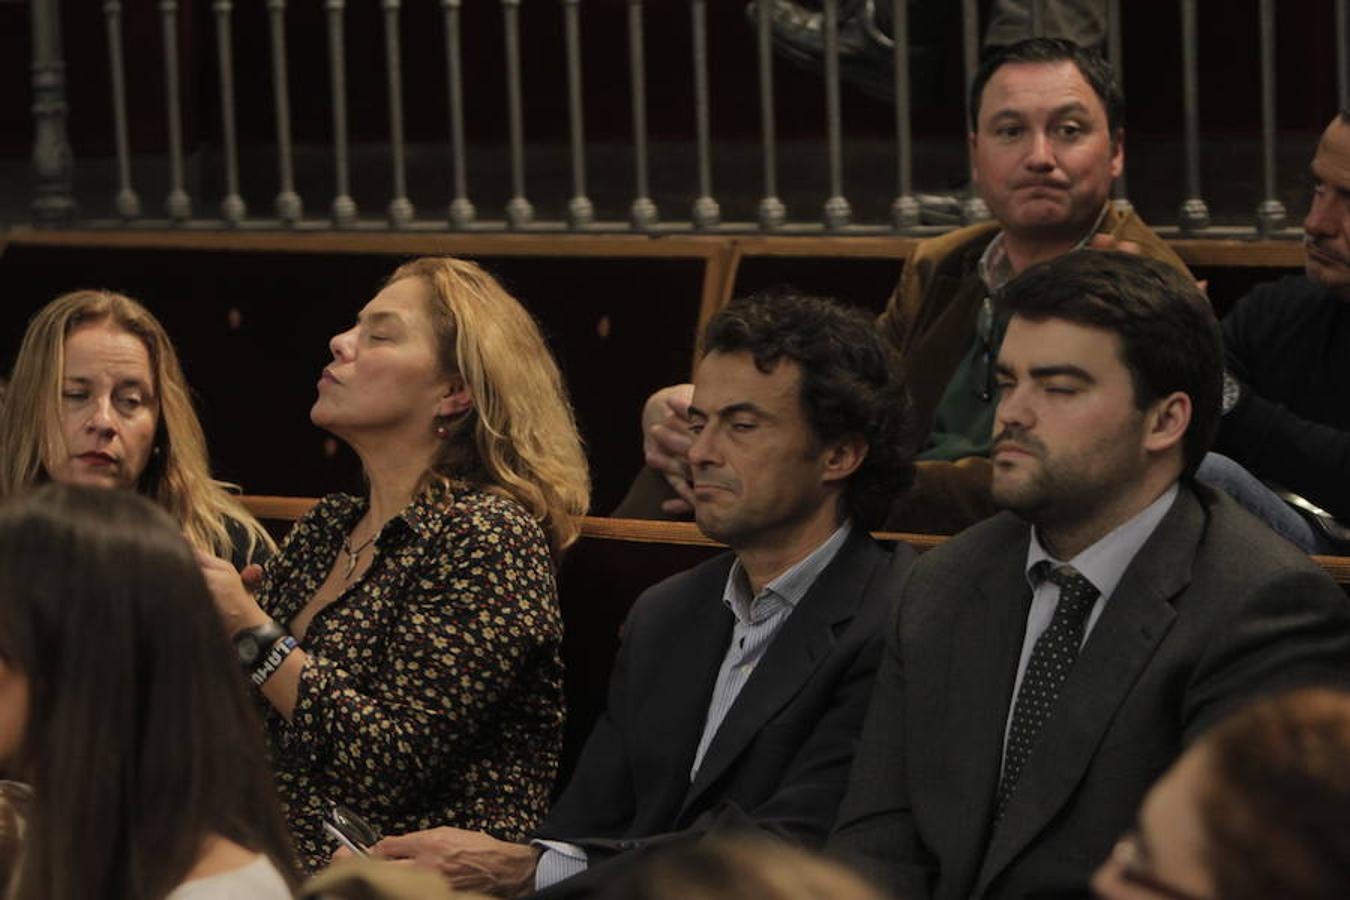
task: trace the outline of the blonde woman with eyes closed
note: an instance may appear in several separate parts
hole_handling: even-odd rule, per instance
[[[201,561],[225,626],[265,704],[277,781],[302,864],[312,870],[323,865],[336,847],[322,827],[334,804],[345,807],[382,833],[403,833],[448,823],[518,841],[535,826],[545,810],[557,766],[563,716],[556,560],[575,537],[590,494],[587,464],[561,375],[538,327],[527,311],[477,264],[450,258],[422,258],[402,265],[329,346],[333,358],[320,375],[310,420],[349,444],[361,460],[368,487],[365,497],[336,494],[324,498],[293,528],[253,594],[222,561]]]
[[[59,296],[32,317],[14,361],[7,388],[0,395],[0,499],[47,480],[137,491],[159,505],[177,521],[191,544],[199,550],[227,558],[237,568],[265,559],[275,548],[265,530],[222,483],[211,478],[205,442],[176,353],[161,323],[143,306],[125,295],[103,290],[82,290]]]

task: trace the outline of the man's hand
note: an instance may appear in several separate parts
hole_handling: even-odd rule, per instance
[[[1137,242],[1120,239],[1110,234],[1104,233],[1097,233],[1091,238],[1086,246],[1091,249],[1104,250],[1111,250],[1138,255],[1142,253],[1142,248]],[[1202,295],[1208,297],[1208,280],[1198,280],[1194,283]]]
[[[660,389],[651,395],[644,406],[642,421],[644,454],[647,465],[661,473],[678,496],[663,502],[662,507],[665,512],[673,515],[690,513],[693,507],[693,496],[689,481],[687,454],[692,441],[689,431],[688,409],[693,393],[693,384],[681,384]]]
[[[501,841],[482,833],[446,827],[384,838],[371,848],[372,855],[401,860],[439,872],[454,889],[483,892],[499,897],[520,897],[533,891],[535,868],[541,851],[535,847]]]
[[[1137,255],[1141,254],[1142,248],[1137,242],[1121,239],[1107,233],[1095,233],[1087,244],[1088,248],[1100,250],[1112,250]]]

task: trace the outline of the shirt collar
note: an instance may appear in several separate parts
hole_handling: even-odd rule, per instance
[[[1004,244],[1004,233],[1001,229],[988,245],[978,261],[977,272],[990,294],[997,294],[1011,281],[1014,275]],[[1091,226],[1082,236],[1072,249],[1077,250],[1085,246],[1100,228],[1107,214],[1111,202],[1108,198]]]
[[[756,625],[781,606],[791,609],[797,605],[821,573],[833,559],[851,533],[852,522],[848,518],[828,538],[810,553],[764,586],[757,595],[751,596],[748,579],[738,557],[733,563],[724,590],[723,601],[741,624]]]
[[[419,539],[424,540],[433,537],[441,531],[445,523],[445,513],[454,501],[455,495],[474,489],[466,482],[433,480],[430,485],[416,496],[411,502],[385,523],[376,542],[383,547],[386,536],[398,532],[410,532]],[[365,513],[369,506],[368,498],[340,494],[340,499],[335,501],[333,514],[344,531],[349,531]]]
[[[1040,543],[1036,528],[1032,529],[1025,569],[1026,577],[1033,591],[1037,589],[1050,568],[1067,562],[1097,588],[1102,598],[1109,598],[1132,560],[1171,507],[1178,494],[1178,484],[1175,482],[1147,507],[1068,561],[1057,560]],[[1049,562],[1050,566],[1038,566],[1043,562]]]

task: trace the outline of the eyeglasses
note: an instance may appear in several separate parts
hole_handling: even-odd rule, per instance
[[[982,302],[976,318],[976,335],[980,345],[972,367],[971,382],[977,398],[984,402],[989,402],[994,396],[994,360],[995,352],[993,344],[995,317],[992,298],[986,295]]]
[[[1209,900],[1204,897],[1168,883],[1151,872],[1141,850],[1137,832],[1132,831],[1125,834],[1112,849],[1110,861],[1115,866],[1119,880],[1169,900]]]

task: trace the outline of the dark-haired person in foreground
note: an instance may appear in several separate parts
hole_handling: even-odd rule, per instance
[[[1147,788],[1191,741],[1236,700],[1295,681],[1345,681],[1350,673],[1350,604],[1327,574],[1222,494],[1192,479],[1217,426],[1222,378],[1222,341],[1207,302],[1188,278],[1157,262],[1126,254],[1082,251],[1024,272],[1001,297],[1010,322],[997,361],[998,402],[992,452],[994,498],[1008,510],[946,542],[916,563],[900,593],[871,709],[831,845],[903,898],[989,898],[1085,895],[1092,870],[1127,829]]]
[[[135,493],[55,482],[7,498],[0,506],[0,778],[26,781],[33,787],[10,880],[0,871],[0,895],[9,900],[281,900],[292,897],[292,850],[265,758],[262,735],[230,646],[181,524],[151,500]]]
[[[993,365],[1006,323],[993,302],[1027,267],[1084,246],[1129,248],[1186,273],[1184,262],[1132,212],[1118,209],[1109,199],[1111,184],[1124,167],[1124,99],[1110,64],[1098,53],[1061,39],[1035,38],[1001,48],[982,64],[971,86],[969,135],[973,183],[994,219],[922,241],[905,264],[901,278],[876,326],[900,356],[920,444],[914,489],[898,499],[885,524],[889,530],[951,534],[996,512],[990,493],[990,440],[995,404]],[[654,393],[644,412],[644,448],[648,462],[615,516],[648,517],[676,514],[680,506],[675,491],[685,496],[682,415],[687,386],[675,386]]]
[[[690,450],[697,521],[702,531],[733,550],[645,591],[631,610],[610,684],[608,706],[581,753],[576,772],[530,845],[506,843],[481,834],[445,828],[383,840],[376,852],[437,867],[458,887],[508,895],[556,884],[548,896],[585,896],[615,874],[639,849],[718,830],[760,829],[808,846],[820,846],[835,818],[880,655],[882,624],[899,577],[914,556],[910,547],[882,550],[867,533],[912,474],[902,434],[905,404],[888,352],[867,317],[823,299],[780,293],[735,301],[708,322],[690,412],[695,438]]]

